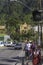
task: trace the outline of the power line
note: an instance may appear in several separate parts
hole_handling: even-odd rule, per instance
[[[32,11],[34,10],[21,1],[15,0],[9,0],[12,1],[17,2],[23,5],[29,9],[31,11]]]

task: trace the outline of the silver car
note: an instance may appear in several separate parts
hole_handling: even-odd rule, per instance
[[[14,47],[14,49],[22,49],[22,44],[17,43]]]
[[[17,43],[13,43],[12,42],[11,47],[14,47],[16,44]]]
[[[12,45],[12,42],[8,41],[10,42],[5,42],[4,46],[9,47]]]

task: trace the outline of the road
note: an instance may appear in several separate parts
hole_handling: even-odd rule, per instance
[[[25,55],[25,52],[22,50],[15,50],[11,47],[2,47],[4,48],[0,48],[0,65],[16,65],[14,64],[18,65],[22,65],[22,63],[20,63],[24,60],[22,59]],[[29,65],[32,65],[32,62],[29,61]],[[41,52],[43,56],[43,51],[41,51]],[[42,65],[43,65],[43,59],[42,61]]]
[[[24,51],[22,50],[14,50],[14,49],[10,47],[8,48],[9,47],[5,47],[1,49],[0,50],[0,65],[14,65],[18,62],[21,62],[22,57],[24,57]]]

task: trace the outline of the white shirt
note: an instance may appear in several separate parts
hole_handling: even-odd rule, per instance
[[[31,44],[29,42],[27,45],[27,50],[30,50]]]

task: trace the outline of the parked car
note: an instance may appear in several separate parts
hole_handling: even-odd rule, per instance
[[[12,43],[13,42],[8,41],[10,42],[5,42],[4,46],[9,47],[11,47]]]
[[[17,43],[13,43],[12,42],[11,47],[14,47],[16,44]]]
[[[22,44],[16,43],[16,46],[15,44],[14,49],[22,49]]]
[[[0,47],[4,46],[4,45],[3,41],[0,41]]]

